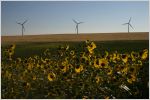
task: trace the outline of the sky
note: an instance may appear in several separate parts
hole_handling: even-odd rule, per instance
[[[21,35],[21,25],[20,25],[15,22],[19,22],[21,23],[25,21],[25,20],[29,20],[24,24],[25,30],[24,35],[50,34],[76,34],[76,32],[75,28],[76,24],[72,21],[72,19],[76,20],[78,22],[85,22],[81,24],[79,24],[79,33],[101,33],[114,32],[112,33],[119,32],[127,32],[128,27],[126,26],[128,25],[122,25],[123,23],[127,23],[131,16],[131,25],[132,25],[134,29],[130,29],[131,32],[148,32],[149,30],[149,2],[147,1],[2,1],[1,4],[1,35],[3,36],[7,35],[8,36],[17,35]]]

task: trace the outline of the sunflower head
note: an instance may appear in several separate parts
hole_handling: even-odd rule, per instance
[[[12,56],[14,54],[14,50],[10,49],[7,51],[9,51],[8,54]]]
[[[10,49],[14,50],[16,46],[17,45],[14,44],[10,45]]]
[[[60,68],[62,72],[66,72],[67,71],[67,67],[63,65],[61,65]]]
[[[148,50],[146,49],[144,49],[143,52],[140,53],[141,59],[144,60],[148,58]]]
[[[102,82],[103,79],[101,78],[103,77],[97,76],[96,75],[95,80],[97,84],[101,82]]]
[[[107,75],[112,75],[113,70],[110,68],[107,70]]]
[[[102,58],[103,59],[99,59],[99,61],[100,67],[104,68],[108,67],[108,61],[106,59]]]
[[[93,49],[97,48],[96,47],[96,45],[93,41],[91,44]]]
[[[49,81],[53,81],[57,78],[56,77],[55,73],[51,72],[47,75],[49,76],[47,77]]]
[[[100,63],[99,59],[94,59],[94,67],[96,68],[100,68]]]
[[[17,58],[17,62],[20,63],[21,62],[21,58]]]
[[[96,44],[93,42],[92,42],[88,44],[87,48],[90,54],[92,54],[94,49],[96,48]]]
[[[111,56],[110,54],[111,58],[111,61],[115,63],[117,62],[117,53],[115,51]]]
[[[126,54],[122,54],[121,58],[124,63],[127,63],[128,61],[128,55]]]
[[[128,71],[128,66],[121,66],[121,71],[123,75],[126,75]]]
[[[88,40],[85,41],[87,45],[88,44],[91,42]]]
[[[108,51],[105,51],[105,55],[104,58],[107,58],[109,55]]]
[[[136,81],[136,76],[132,74],[128,76],[127,81],[127,82],[131,84]]]
[[[77,73],[80,73],[83,69],[83,65],[81,63],[79,66],[78,64],[75,68],[75,72]]]
[[[134,61],[139,57],[139,53],[137,53],[133,51],[131,53],[131,57],[132,61]]]
[[[65,51],[66,50],[70,49],[69,48],[69,45],[66,45]]]
[[[129,72],[129,73],[136,74],[137,72],[137,67],[139,69],[141,68],[137,65],[130,67]]]
[[[70,53],[71,57],[72,56],[75,54],[74,50],[71,50]]]
[[[90,54],[93,54],[93,50],[92,47],[88,46],[87,48]]]

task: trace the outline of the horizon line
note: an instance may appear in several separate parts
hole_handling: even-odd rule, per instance
[[[124,33],[128,33],[128,34],[132,33],[130,34],[135,33],[150,33],[148,31],[146,32],[128,32],[130,33],[126,32],[104,32],[100,33],[98,32],[90,33],[92,32],[88,33],[78,33],[80,34],[72,33],[57,33],[59,34],[55,33],[56,34],[52,33],[54,34],[51,33],[47,34],[49,33],[45,34],[33,34],[23,35],[24,36],[34,36],[38,35],[36,36],[41,35],[80,35],[87,34],[85,35],[98,34],[109,34],[114,33],[112,34],[121,33],[119,34]],[[21,36],[22,38],[22,35],[4,35],[1,34],[1,36]]]

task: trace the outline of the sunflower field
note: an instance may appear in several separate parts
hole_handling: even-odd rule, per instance
[[[148,77],[149,57],[149,53],[148,48],[138,51],[130,51],[123,53],[116,50],[114,51],[103,50],[99,50],[96,43],[92,41],[87,40],[78,48],[72,48],[68,45],[58,46],[53,52],[48,48],[44,50],[41,54],[35,55],[28,57],[15,57],[15,53],[16,51],[17,45],[13,44],[6,49],[2,49],[1,54],[1,97],[4,99],[113,99],[136,98],[149,98],[149,81]]]

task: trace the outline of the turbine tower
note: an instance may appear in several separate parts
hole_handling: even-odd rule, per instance
[[[129,28],[131,27],[133,29],[132,25],[130,24],[131,20],[131,16],[128,23],[121,24],[124,25],[128,25],[128,34],[129,32]]]
[[[77,35],[78,33],[78,25],[82,23],[85,23],[83,22],[78,22],[73,19],[72,18],[73,22],[77,25],[76,26],[75,30],[77,30]]]
[[[28,21],[26,20],[22,23],[15,22],[20,25],[21,25],[22,29],[22,35],[23,37],[23,33],[25,30],[24,24]]]

